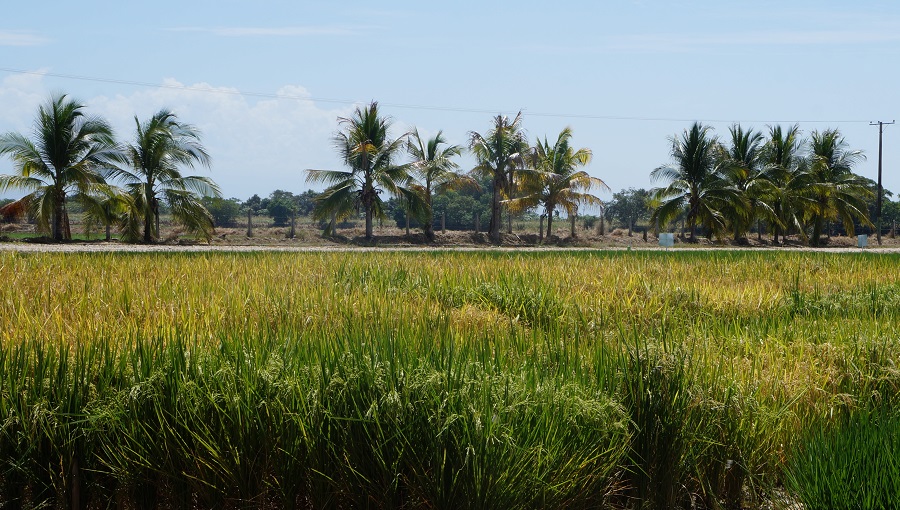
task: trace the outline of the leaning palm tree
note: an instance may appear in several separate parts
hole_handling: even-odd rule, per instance
[[[528,149],[528,144],[521,126],[522,115],[520,111],[514,119],[499,115],[494,118],[492,129],[484,136],[476,132],[470,132],[470,148],[477,160],[477,164],[473,170],[474,173],[490,178],[493,184],[491,217],[489,231],[489,236],[492,242],[500,244],[500,230],[502,194],[510,198],[512,184],[515,173],[523,167],[524,155]]]
[[[720,175],[718,164],[719,145],[717,139],[710,133],[711,129],[699,123],[694,123],[691,128],[685,131],[680,138],[672,137],[670,141],[672,145],[671,154],[674,160],[675,165],[658,167],[651,172],[651,178],[655,180],[663,179],[670,182],[664,187],[654,189],[652,197],[659,205],[650,218],[659,225],[666,225],[681,214],[685,214],[690,233],[690,242],[696,242],[696,228],[699,223],[715,234],[720,234],[726,226],[726,220],[722,211],[729,204],[734,204],[740,200],[739,196]]]
[[[101,118],[85,116],[84,105],[61,94],[52,96],[39,109],[32,140],[19,133],[8,133],[0,136],[0,154],[11,156],[18,175],[0,175],[0,192],[18,188],[29,192],[17,202],[20,209],[26,211],[35,218],[39,229],[50,234],[56,241],[72,239],[66,204],[68,198],[81,201],[105,189],[105,178],[122,155],[108,123]]]
[[[556,142],[551,145],[545,136],[543,141],[538,140],[529,158],[531,164],[529,169],[521,171],[519,175],[519,188],[523,193],[522,197],[506,200],[511,210],[518,211],[541,205],[548,219],[547,226],[547,239],[552,236],[552,221],[557,205],[566,211],[569,216],[573,217],[580,205],[602,206],[602,200],[590,193],[592,189],[609,190],[608,186],[600,179],[592,176],[579,168],[588,165],[592,158],[592,151],[587,148],[574,149],[570,144],[572,129],[567,127],[560,132]]]
[[[380,195],[385,189],[389,194],[402,198],[409,206],[411,211],[419,213],[423,205],[423,200],[416,191],[406,186],[409,181],[408,166],[396,164],[397,156],[403,148],[405,136],[394,139],[389,138],[391,119],[380,115],[376,101],[363,108],[357,107],[352,117],[337,119],[346,130],[337,133],[333,140],[342,160],[349,170],[307,170],[307,181],[325,183],[330,185],[316,200],[313,217],[320,220],[330,218],[343,219],[361,208],[365,215],[365,237],[368,242],[373,238],[373,218],[384,216],[384,203]]]
[[[174,219],[185,226],[191,232],[207,238],[212,235],[214,228],[212,217],[200,201],[201,196],[221,196],[219,188],[210,178],[195,175],[183,176],[179,167],[184,166],[193,168],[197,164],[209,167],[210,157],[200,142],[200,134],[193,126],[179,122],[176,115],[171,111],[163,109],[143,123],[135,117],[136,131],[134,143],[127,147],[126,151],[131,169],[120,169],[118,175],[125,183],[125,187],[132,199],[133,206],[126,216],[123,227],[125,240],[149,243],[159,240],[160,207],[164,204],[168,206]]]
[[[470,176],[457,172],[459,165],[452,159],[460,156],[462,152],[462,147],[455,145],[448,145],[441,130],[432,138],[423,141],[417,129],[412,132],[407,142],[407,152],[413,160],[411,167],[412,171],[419,179],[425,203],[423,222],[425,236],[430,240],[434,239],[432,195],[461,188],[468,187],[476,189],[480,187],[476,180]]]
[[[810,139],[809,171],[811,184],[807,188],[812,203],[808,215],[812,223],[811,246],[818,246],[825,222],[840,219],[848,233],[853,234],[855,219],[866,225],[872,226],[868,216],[867,201],[873,194],[865,179],[852,172],[854,166],[866,158],[860,150],[850,150],[837,129],[830,129],[822,132],[814,131]]]

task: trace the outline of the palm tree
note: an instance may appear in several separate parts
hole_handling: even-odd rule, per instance
[[[307,181],[329,183],[329,187],[317,198],[313,216],[317,219],[335,218],[340,219],[346,218],[355,210],[363,209],[365,216],[365,238],[370,241],[373,236],[373,217],[384,217],[384,203],[379,194],[386,190],[389,194],[403,198],[414,212],[419,213],[425,203],[416,192],[406,186],[409,180],[408,165],[397,165],[395,159],[403,147],[405,135],[395,139],[390,138],[388,133],[392,120],[379,114],[377,102],[373,102],[366,108],[357,107],[352,117],[337,119],[346,130],[337,133],[334,138],[335,145],[345,165],[349,166],[349,171],[329,170],[307,170]]]
[[[66,204],[67,197],[82,201],[106,188],[105,179],[109,171],[122,156],[109,124],[99,117],[85,116],[84,105],[62,94],[52,96],[39,109],[32,140],[19,133],[6,133],[0,137],[0,154],[11,156],[18,175],[0,175],[0,190],[21,189],[30,192],[17,201],[21,209],[29,212],[37,221],[39,229],[50,234],[55,241],[72,239]]]
[[[739,200],[730,204],[726,204],[727,216],[730,221],[733,232],[734,241],[738,241],[744,237],[755,219],[761,216],[769,218],[774,214],[766,199],[772,187],[762,171],[763,135],[750,129],[745,131],[738,123],[730,127],[731,140],[728,149],[722,151],[720,167],[725,181],[736,193]]]
[[[111,241],[111,226],[121,224],[123,220],[132,209],[134,204],[131,196],[123,190],[114,186],[108,186],[90,198],[83,203],[84,213],[83,220],[87,228],[95,224],[102,224],[105,229],[105,241]]]
[[[867,184],[866,180],[852,172],[853,166],[866,158],[860,150],[850,150],[837,129],[830,129],[823,132],[816,131],[812,133],[810,141],[809,172],[811,185],[807,187],[812,202],[808,215],[812,222],[812,233],[810,241],[812,246],[819,246],[824,222],[840,219],[848,233],[852,235],[854,228],[854,219],[871,226],[866,200],[872,197],[872,191]]]
[[[135,117],[136,130],[134,143],[126,147],[126,151],[131,170],[121,169],[117,175],[125,181],[125,187],[134,204],[124,220],[124,236],[126,240],[150,243],[159,239],[160,206],[164,203],[168,206],[174,219],[185,226],[190,231],[208,239],[212,234],[215,225],[210,214],[199,200],[201,196],[221,197],[218,186],[210,178],[199,176],[183,176],[178,167],[182,165],[192,167],[197,164],[209,167],[210,157],[200,142],[200,134],[193,126],[179,122],[176,115],[164,108],[142,123]]]
[[[665,225],[682,213],[686,213],[686,219],[690,232],[690,242],[696,242],[696,227],[698,223],[707,228],[710,232],[719,234],[725,227],[726,223],[722,210],[726,205],[738,202],[740,198],[721,177],[718,166],[719,145],[717,139],[710,133],[711,128],[695,122],[690,129],[684,131],[680,138],[669,138],[672,145],[671,154],[676,164],[669,166],[661,166],[651,171],[651,178],[655,180],[664,179],[669,181],[667,187],[653,189],[653,200],[660,203],[650,219],[660,225]]]
[[[527,151],[528,145],[524,133],[521,128],[522,115],[520,111],[512,121],[508,117],[499,115],[494,118],[492,128],[485,137],[476,132],[470,132],[470,148],[478,162],[473,172],[492,179],[493,188],[491,216],[489,231],[489,236],[492,242],[500,244],[500,221],[502,197],[500,193],[505,193],[509,197],[514,174],[523,167],[523,154]]]
[[[425,216],[423,220],[425,236],[430,240],[434,240],[432,195],[464,187],[479,188],[478,182],[471,177],[457,172],[459,165],[452,159],[460,156],[462,152],[462,147],[455,145],[448,145],[440,130],[434,137],[424,141],[416,128],[412,133],[407,143],[407,151],[413,160],[411,166],[413,173],[417,175],[420,180],[425,202]]]
[[[800,231],[802,224],[802,213],[806,199],[805,194],[808,173],[804,171],[806,164],[801,154],[804,144],[800,137],[799,126],[795,124],[786,130],[782,130],[781,126],[770,126],[768,139],[762,149],[762,176],[769,182],[770,204],[772,213],[768,220],[773,233],[773,243],[778,244],[779,234],[787,233],[785,229],[795,228]]]
[[[602,206],[602,200],[589,192],[595,188],[608,191],[608,186],[600,179],[589,175],[586,171],[577,169],[589,164],[592,158],[592,151],[587,148],[574,149],[570,144],[572,129],[567,127],[560,132],[556,142],[551,145],[545,136],[543,141],[538,140],[531,154],[531,168],[520,172],[519,179],[524,196],[506,201],[512,210],[524,210],[538,205],[542,206],[548,219],[547,228],[547,239],[552,236],[552,220],[557,206],[562,207],[572,219],[580,205]]]

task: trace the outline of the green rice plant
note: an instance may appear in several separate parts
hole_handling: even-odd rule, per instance
[[[820,427],[810,428],[786,467],[786,486],[797,499],[808,509],[881,509],[895,507],[900,499],[900,419],[895,410],[875,409],[863,409],[843,416]]]
[[[764,504],[785,484],[788,462],[824,419],[877,407],[896,412],[900,390],[900,347],[894,302],[900,282],[896,255],[738,252],[539,252],[415,253],[382,251],[361,253],[0,254],[0,410],[0,499],[10,506],[96,506],[99,500],[137,508],[202,506],[307,508],[384,507],[512,508],[695,505],[708,508]]]
[[[685,350],[677,349],[673,352],[635,338],[621,357],[623,405],[630,411],[634,432],[629,454],[628,480],[631,494],[641,507],[648,505],[653,508],[675,508],[689,503],[690,493],[685,492],[687,478],[691,467],[688,463],[689,450],[705,446],[702,442],[692,442],[693,425],[691,421],[694,405],[691,384],[690,361]]]

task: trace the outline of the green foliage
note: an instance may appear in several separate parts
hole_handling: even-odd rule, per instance
[[[225,199],[220,197],[204,197],[200,199],[202,204],[210,214],[216,227],[230,227],[235,225],[237,219],[241,212],[241,201],[236,198]]]
[[[900,419],[895,410],[875,409],[861,409],[832,420],[823,419],[823,426],[813,428],[806,434],[786,467],[786,485],[807,509],[882,509],[895,507],[900,498]]]
[[[620,226],[629,230],[629,234],[633,230],[638,221],[647,220],[650,218],[651,208],[650,210],[651,200],[650,192],[644,189],[629,188],[629,189],[614,193],[611,200],[607,202],[605,209],[606,217],[618,221]]]
[[[299,209],[298,202],[298,198],[293,193],[281,190],[275,190],[270,194],[268,198],[262,201],[260,205],[267,211],[268,215],[272,217],[273,221],[276,226],[286,226],[292,217],[298,214]]]
[[[486,187],[479,189],[466,188],[455,191],[447,191],[434,197],[432,204],[434,213],[433,220],[435,229],[440,228],[442,216],[445,220],[445,227],[450,230],[474,230],[475,215],[479,213],[481,220],[481,230],[485,232],[490,214],[490,205],[491,193],[490,186],[486,182]],[[399,228],[405,226],[405,219],[406,211],[396,202],[391,202],[388,207],[392,217]],[[417,226],[421,223],[413,217],[410,225]]]

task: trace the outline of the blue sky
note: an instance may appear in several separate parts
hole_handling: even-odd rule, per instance
[[[650,170],[669,161],[669,139],[697,120],[709,123],[723,139],[731,122],[763,130],[768,124],[798,122],[806,135],[815,129],[839,128],[852,148],[864,150],[868,158],[856,171],[874,180],[877,170],[877,129],[867,122],[899,118],[900,4],[890,1],[633,1],[479,2],[326,2],[206,0],[187,2],[161,1],[140,3],[86,0],[82,2],[17,2],[5,8],[0,27],[0,131],[29,132],[38,106],[53,91],[63,91],[83,101],[91,112],[108,118],[123,141],[131,138],[136,114],[142,120],[164,106],[201,129],[214,163],[210,174],[228,195],[243,199],[279,188],[297,192],[308,189],[303,169],[341,167],[330,142],[340,116],[350,115],[355,104],[378,100],[395,122],[395,136],[415,126],[425,135],[442,130],[454,143],[465,144],[468,131],[487,131],[492,115],[523,110],[529,139],[554,138],[564,126],[572,126],[575,145],[594,150],[590,172],[615,189],[652,186]],[[900,128],[885,129],[884,186],[900,193]],[[11,163],[3,158],[0,173],[11,173]]]

